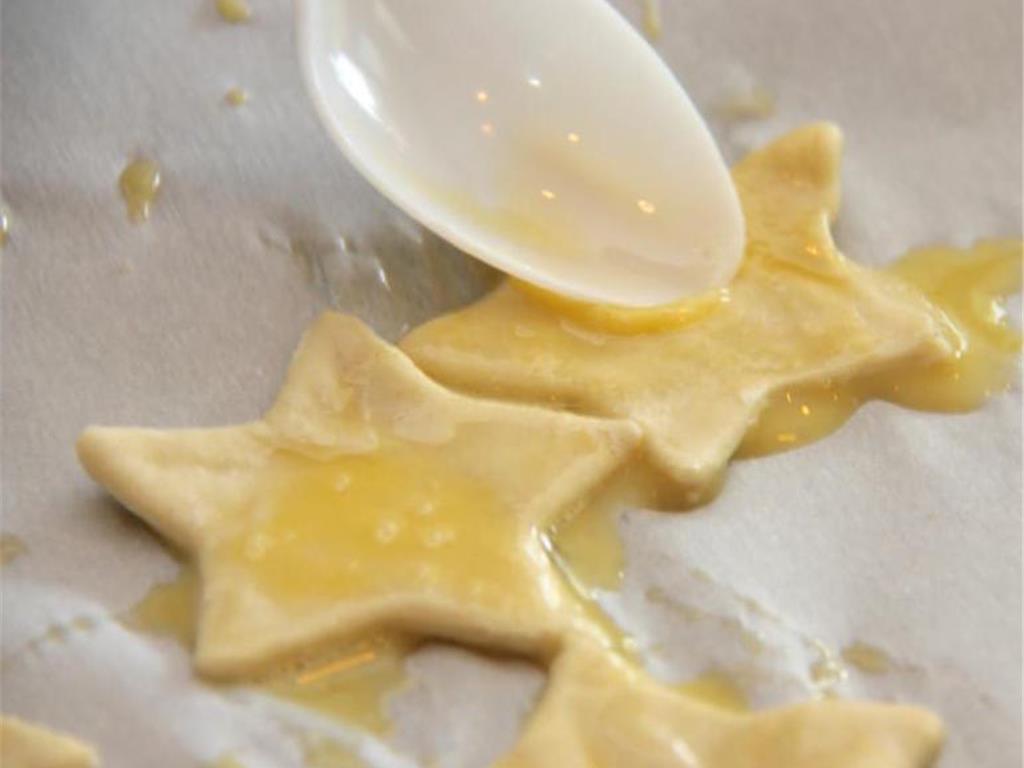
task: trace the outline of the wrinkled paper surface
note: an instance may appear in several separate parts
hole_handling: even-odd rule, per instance
[[[358,313],[388,337],[484,291],[492,276],[397,213],[347,165],[318,124],[299,78],[289,2],[254,0],[251,24],[232,26],[218,19],[211,0],[5,0],[2,13],[2,191],[11,218],[11,240],[3,252],[3,531],[20,536],[29,551],[2,569],[2,709],[73,733],[98,745],[108,766],[180,768],[231,753],[251,768],[302,765],[302,735],[319,730],[355,745],[378,765],[483,766],[509,745],[543,687],[543,672],[523,663],[502,663],[449,647],[428,647],[409,660],[410,686],[388,703],[398,725],[389,744],[359,743],[358,734],[252,692],[215,690],[192,678],[186,651],[173,642],[130,633],[115,619],[177,568],[155,538],[92,485],[74,460],[73,439],[89,423],[185,426],[233,423],[255,417],[271,402],[301,331],[322,307],[332,305]],[[943,767],[1001,768],[1021,761],[1021,414],[1019,389],[970,415],[941,417],[872,403],[836,435],[802,450],[734,465],[722,495],[707,508],[683,515],[630,513],[621,521],[629,560],[622,594],[605,595],[605,605],[637,638],[653,673],[681,681],[718,668],[739,677],[758,708],[809,697],[816,641],[834,650],[859,641],[883,648],[894,661],[889,673],[871,676],[851,668],[842,694],[917,702],[941,711],[951,732]],[[703,111],[730,162],[771,137],[811,119],[836,120],[848,137],[838,243],[855,259],[879,265],[915,245],[1021,233],[1021,8],[1012,0],[865,1],[664,0],[660,51]],[[116,191],[119,171],[136,154],[158,161],[164,182],[150,222],[131,225]],[[223,102],[233,85],[249,90],[251,102],[236,109]],[[640,0],[619,0],[634,24],[644,15]],[[756,633],[765,649],[753,657],[742,633]]]

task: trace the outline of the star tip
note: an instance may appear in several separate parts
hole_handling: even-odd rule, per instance
[[[931,755],[933,759],[937,758],[942,746],[945,742],[947,733],[945,725],[940,716],[933,711],[920,709],[918,713],[921,719],[923,735],[925,743],[933,745]]]
[[[811,123],[805,128],[808,132],[816,135],[823,144],[840,149],[844,141],[844,135],[842,130],[837,123],[827,120],[822,120]]]
[[[764,189],[766,183],[773,179],[785,186],[795,186],[804,191],[806,200],[822,210],[828,222],[833,221],[838,213],[840,202],[840,182],[843,146],[842,132],[834,123],[823,121],[801,126],[783,135],[764,147],[754,151],[741,161],[735,168],[736,178],[756,189]]]
[[[903,705],[903,717],[890,719],[891,728],[901,735],[895,737],[901,740],[908,755],[912,756],[913,766],[932,766],[939,756],[946,740],[946,731],[943,721],[936,713],[920,707]]]
[[[811,171],[814,175],[831,177],[837,174],[844,141],[841,129],[834,123],[827,121],[820,121],[800,126],[777,138],[766,146],[755,151],[747,157],[769,163],[769,167],[783,167],[792,172],[794,164],[807,175]]]
[[[107,451],[116,428],[104,427],[91,425],[84,428],[77,438],[75,444],[75,452],[80,463],[91,476],[95,477],[97,465],[101,462]]]

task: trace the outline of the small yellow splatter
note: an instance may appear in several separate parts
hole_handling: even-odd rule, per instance
[[[841,655],[844,661],[861,672],[870,675],[881,675],[887,673],[892,665],[891,659],[881,648],[865,643],[855,642],[843,649]]]
[[[251,16],[251,9],[246,0],[216,0],[216,9],[224,20],[230,23],[242,23],[248,21]]]
[[[18,557],[27,552],[27,548],[23,541],[17,536],[12,534],[4,533],[0,535],[0,565],[8,564]]]
[[[643,27],[644,33],[650,41],[655,42],[660,39],[663,31],[661,0],[644,0]]]
[[[239,759],[228,753],[221,756],[212,763],[207,764],[207,768],[246,768],[245,764],[240,761]]]
[[[195,635],[196,625],[196,608],[198,596],[198,587],[194,567],[185,566],[174,581],[155,585],[140,602],[129,611],[122,621],[125,626],[154,635],[174,637],[187,647],[191,646]]]
[[[234,107],[238,107],[246,104],[249,100],[249,93],[241,87],[233,87],[226,92],[224,99],[227,104]]]
[[[815,649],[820,657],[811,665],[809,670],[812,681],[822,695],[829,696],[835,695],[835,688],[848,677],[848,672],[841,659],[835,652],[820,641],[805,638]]]
[[[0,249],[6,246],[9,238],[10,226],[9,214],[5,207],[0,206]]]
[[[334,741],[326,740],[320,740],[307,745],[304,754],[306,768],[365,768],[365,764],[359,756],[347,747]]]
[[[129,216],[132,220],[141,221],[148,218],[151,205],[155,199],[160,186],[161,180],[159,167],[152,161],[144,159],[137,159],[130,162],[124,169],[119,178],[119,188]]]
[[[776,99],[774,94],[763,86],[754,85],[748,88],[731,93],[718,105],[716,111],[725,119],[737,121],[745,121],[766,119],[774,115],[776,108]]]

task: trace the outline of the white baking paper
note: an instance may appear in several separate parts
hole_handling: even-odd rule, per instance
[[[271,402],[298,336],[321,307],[332,305],[358,313],[389,337],[483,291],[488,274],[401,216],[347,165],[318,124],[300,81],[288,1],[254,0],[250,24],[226,25],[208,0],[5,0],[2,9],[2,195],[10,213],[11,238],[3,252],[3,531],[21,536],[29,551],[2,569],[2,709],[76,734],[98,745],[108,767],[181,768],[232,753],[250,768],[302,765],[302,733],[319,730],[350,743],[373,765],[483,766],[510,745],[544,685],[542,670],[445,647],[426,648],[409,661],[411,685],[388,704],[398,723],[389,745],[361,740],[357,733],[249,691],[220,691],[196,681],[182,647],[127,631],[114,619],[177,568],[154,538],[92,485],[75,461],[72,442],[85,424],[216,425],[252,419]],[[722,495],[705,509],[682,515],[630,513],[622,521],[629,563],[622,593],[603,596],[604,604],[637,638],[652,672],[673,681],[721,668],[741,678],[758,707],[808,698],[817,643],[834,650],[856,640],[881,647],[896,661],[890,674],[870,677],[851,669],[842,694],[922,703],[941,711],[951,732],[943,768],[1005,768],[1021,759],[1021,414],[1019,389],[969,416],[918,414],[879,403],[866,407],[838,434],[799,451],[734,465]],[[815,0],[663,0],[660,51],[703,111],[729,159],[809,119],[834,119],[846,132],[845,198],[836,238],[851,257],[879,265],[915,245],[1021,234],[1021,7],[1013,0]],[[162,168],[163,186],[148,223],[130,224],[116,190],[119,172],[134,155],[151,156]],[[774,114],[737,116],[751,96],[774,96]],[[739,647],[743,633],[757,635],[766,650],[754,660]],[[235,109],[222,100],[232,86],[245,87],[252,101]],[[620,0],[623,13],[638,24],[644,12],[640,0]],[[54,627],[73,627],[60,638],[41,639]]]

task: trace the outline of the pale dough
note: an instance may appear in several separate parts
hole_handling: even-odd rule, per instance
[[[70,736],[56,732],[36,724],[32,724],[11,716],[0,716],[0,767],[5,768],[94,768],[100,764],[94,749]]]

